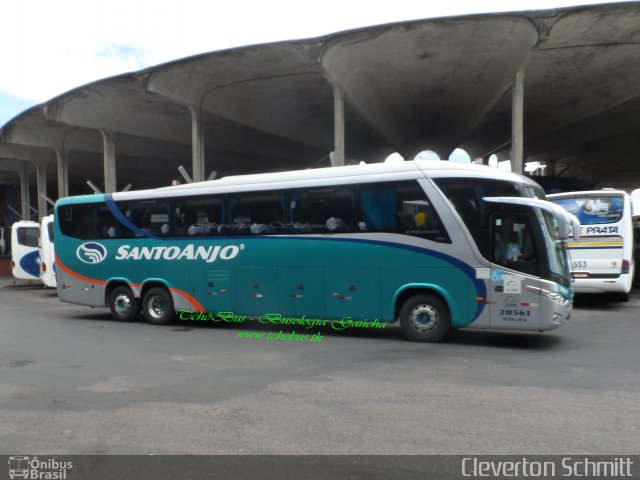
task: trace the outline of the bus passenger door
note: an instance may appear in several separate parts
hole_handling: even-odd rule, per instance
[[[534,240],[534,234],[529,215],[525,213],[503,211],[492,215],[491,234],[491,259],[493,263],[490,274],[490,286],[489,299],[491,306],[491,318],[490,327],[497,329],[531,329],[539,326],[539,295],[534,291],[539,291],[541,284],[539,277],[540,252]],[[526,288],[533,287],[534,292]]]
[[[217,269],[205,269],[205,285],[204,298],[206,311],[211,312],[221,312],[232,311],[231,282],[229,270]]]
[[[325,289],[326,315],[327,319],[338,320],[349,317],[354,320],[365,320],[372,321],[381,316],[380,305],[380,294],[381,290],[380,283],[380,269],[375,267],[350,268],[344,267],[325,267]]]

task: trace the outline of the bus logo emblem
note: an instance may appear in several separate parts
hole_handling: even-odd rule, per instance
[[[85,263],[92,264],[96,264],[101,262],[105,259],[107,255],[107,251],[105,247],[99,243],[93,242],[86,242],[88,243],[81,244],[76,251],[77,258]]]

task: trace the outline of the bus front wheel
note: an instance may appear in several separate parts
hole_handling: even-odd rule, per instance
[[[109,298],[109,305],[112,316],[115,320],[126,322],[134,321],[140,312],[140,303],[134,296],[130,288],[125,286],[119,286],[112,291]]]
[[[166,325],[172,323],[174,316],[174,310],[172,298],[170,294],[165,288],[155,287],[150,289],[144,294],[142,310],[144,316],[149,323],[157,325]]]
[[[410,340],[424,342],[437,342],[447,334],[451,327],[450,315],[448,307],[441,299],[434,295],[428,294],[419,294],[411,297],[404,302],[400,311],[400,324],[403,334]]]

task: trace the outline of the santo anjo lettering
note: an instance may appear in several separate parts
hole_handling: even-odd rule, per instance
[[[213,263],[218,257],[222,260],[230,260],[234,258],[238,255],[239,251],[244,249],[244,244],[236,245],[229,245],[224,247],[218,246],[203,246],[195,247],[192,243],[183,248],[174,246],[134,247],[127,245],[123,245],[118,248],[115,260],[157,260],[161,259],[168,260],[178,260],[182,259],[193,260],[203,259],[208,263]]]

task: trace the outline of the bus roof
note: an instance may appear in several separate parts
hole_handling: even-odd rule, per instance
[[[204,193],[201,189],[216,189],[220,188],[221,192],[238,191],[265,190],[277,188],[292,188],[309,186],[310,182],[327,181],[331,184],[341,184],[340,180],[349,179],[355,183],[371,181],[384,181],[383,175],[391,180],[427,177],[434,178],[446,176],[496,179],[527,184],[540,188],[536,182],[522,175],[484,165],[459,163],[446,161],[402,161],[404,162],[367,164],[267,173],[229,176],[219,179],[154,189],[123,192],[115,192],[112,197],[116,200],[131,200],[141,198],[157,197],[159,195],[169,197]],[[78,201],[85,202],[96,201],[100,195],[88,195]]]

